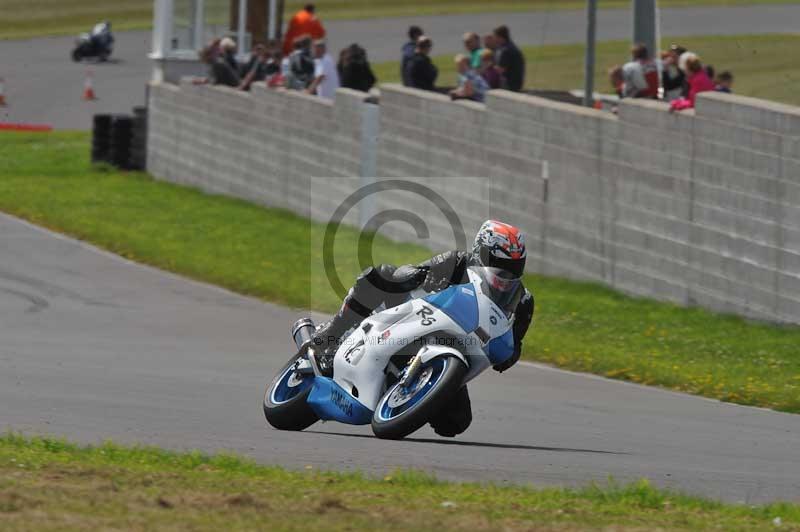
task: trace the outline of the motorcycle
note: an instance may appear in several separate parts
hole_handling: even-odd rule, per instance
[[[508,360],[514,353],[513,313],[524,291],[520,278],[502,269],[472,266],[467,269],[469,282],[427,295],[419,294],[398,306],[374,313],[349,332],[342,340],[334,355],[332,377],[325,376],[321,370],[313,339],[315,328],[312,320],[305,317],[294,324],[291,334],[299,350],[282,368],[266,389],[263,405],[266,421],[279,430],[302,431],[322,419],[355,425],[370,424],[376,437],[387,439],[401,439],[421,428],[439,412],[462,386],[491,366]]]
[[[90,33],[82,33],[76,40],[76,45],[71,54],[73,61],[78,62],[85,58],[92,57],[96,57],[100,62],[105,61],[109,58],[113,51],[114,38],[111,32],[111,26],[110,22],[102,22],[95,25]]]

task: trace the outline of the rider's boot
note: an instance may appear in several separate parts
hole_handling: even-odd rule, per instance
[[[350,307],[351,297],[348,297],[339,311],[332,319],[318,326],[312,338],[319,368],[325,376],[332,377],[333,369],[333,359],[342,337],[346,332],[361,322],[365,318]]]

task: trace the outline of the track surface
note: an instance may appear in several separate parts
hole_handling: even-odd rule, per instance
[[[234,450],[264,462],[296,468],[361,469],[378,475],[398,467],[420,468],[447,479],[582,486],[590,480],[605,481],[609,475],[625,482],[646,477],[661,485],[733,501],[800,500],[800,417],[743,407],[523,363],[502,376],[489,372],[470,385],[475,417],[471,430],[454,440],[439,439],[427,427],[406,441],[390,442],[374,439],[369,428],[320,423],[304,433],[280,432],[266,427],[260,407],[264,385],[289,355],[288,327],[299,313],[138,265],[0,214],[0,429],[66,436],[89,444],[107,438],[128,443],[140,442],[180,449]]]
[[[0,41],[0,76],[5,78],[9,107],[0,109],[0,121],[46,122],[63,129],[90,129],[92,113],[107,112],[124,113],[145,101],[145,83],[150,78],[151,64],[147,57],[151,40],[150,31],[117,33],[114,62],[93,66],[98,101],[84,102],[80,100],[87,65],[74,64],[68,58],[74,37],[59,37],[17,41]],[[585,39],[585,14],[581,11],[537,11],[524,13],[480,14],[326,22],[333,53],[355,41],[365,46],[373,62],[396,60],[408,26],[413,23],[420,24],[434,39],[434,54],[461,52],[461,35],[469,29],[483,33],[502,23],[509,24],[516,42],[525,45],[580,43]],[[800,19],[800,4],[768,6],[671,8],[661,10],[662,34],[672,36],[774,33],[795,33]],[[629,10],[601,10],[598,19],[598,40],[631,38],[631,15]],[[528,76],[536,80],[536,65],[529,65]]]

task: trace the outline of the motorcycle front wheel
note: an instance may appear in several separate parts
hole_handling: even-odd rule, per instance
[[[383,439],[401,439],[417,430],[429,422],[458,390],[461,386],[468,369],[458,357],[445,355],[432,359],[421,368],[419,375],[414,381],[403,386],[399,382],[388,389],[379,402],[373,415],[372,428],[375,435]]]
[[[263,409],[267,422],[278,430],[300,431],[309,427],[319,420],[318,416],[310,407],[307,402],[314,379],[314,375],[301,375],[294,370],[295,362],[304,355],[298,353],[288,361],[269,385],[266,390],[263,402]]]
[[[80,62],[82,59],[82,55],[80,49],[81,48],[76,48],[71,52],[71,57],[74,62]]]

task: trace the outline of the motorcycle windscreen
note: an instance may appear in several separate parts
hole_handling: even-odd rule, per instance
[[[486,267],[473,267],[472,270],[477,273],[481,280],[481,290],[488,297],[508,316],[514,313],[519,302],[524,292],[524,289],[520,278],[508,271],[496,268]]]

